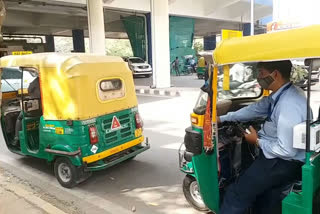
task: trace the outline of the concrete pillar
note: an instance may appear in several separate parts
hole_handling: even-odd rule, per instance
[[[206,36],[203,38],[203,42],[204,46],[203,45],[204,50],[214,50],[216,47],[216,35],[211,35],[213,36]]]
[[[105,55],[106,54],[105,45],[105,33],[104,22],[103,5],[102,0],[87,0],[88,21],[89,35],[90,52],[93,53],[101,54]]]
[[[243,25],[243,36],[250,36],[251,30],[251,24],[250,23],[246,23],[244,24]]]
[[[54,37],[53,35],[46,35],[45,37],[46,43],[45,48],[45,52],[55,52],[55,48]]]
[[[84,31],[79,29],[74,29],[76,30],[72,30],[73,44],[73,52],[85,52],[85,46],[84,35]]]
[[[169,35],[169,11],[168,0],[150,0],[151,10],[151,17],[152,37],[152,41],[153,79],[153,87],[159,88],[170,87],[170,58]]]

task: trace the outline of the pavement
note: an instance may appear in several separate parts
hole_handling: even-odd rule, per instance
[[[24,213],[33,214],[66,214],[66,213],[49,202],[42,199],[37,192],[33,189],[31,185],[25,182],[22,182],[22,180],[3,168],[0,168],[0,213],[4,214],[8,213],[9,214],[20,214],[22,210]]]

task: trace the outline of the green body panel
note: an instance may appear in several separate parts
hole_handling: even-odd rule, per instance
[[[298,194],[293,192],[292,192],[283,200],[282,205],[282,214],[312,214],[313,209],[313,200],[314,196],[318,193],[320,185],[320,155],[311,162],[309,160],[302,168],[302,192]],[[309,158],[311,154],[307,154],[307,158]]]
[[[218,178],[217,155],[217,148],[216,141],[214,138],[214,149],[212,153],[208,155],[203,151],[200,155],[197,155],[192,158],[193,167],[195,174],[200,190],[202,198],[207,207],[212,211],[219,213],[219,191]],[[197,128],[193,127],[193,130],[198,131],[203,135],[202,129]]]
[[[77,166],[82,166],[82,157],[88,156],[102,152],[132,140],[136,139],[135,134],[135,113],[137,112],[137,108],[123,110],[110,114],[87,120],[77,121],[70,121],[73,123],[68,125],[68,121],[65,120],[59,121],[44,120],[43,117],[24,117],[22,124],[22,131],[19,132],[20,142],[21,154],[31,156],[38,158],[45,159],[50,162],[54,160],[58,156],[65,156],[69,157],[73,164]],[[97,127],[99,142],[94,145],[98,148],[96,152],[91,151],[93,145],[90,145],[89,126],[94,125]],[[81,149],[81,155],[72,156],[61,154],[53,154],[45,151],[46,148],[53,150],[65,152],[75,152]],[[111,125],[114,116],[117,118],[121,124],[121,128],[112,130]],[[90,167],[94,170],[106,168],[111,164],[100,163],[100,167]],[[140,146],[136,146],[135,148],[140,151],[137,154],[149,148],[149,147],[140,148]],[[8,146],[11,151],[15,152],[13,148],[7,143]],[[8,143],[8,139],[4,132],[5,139]],[[124,160],[128,158],[123,158]]]
[[[196,72],[197,70],[197,74],[204,75],[206,70],[206,67],[197,67]]]

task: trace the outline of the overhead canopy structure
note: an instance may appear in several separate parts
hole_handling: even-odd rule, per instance
[[[314,25],[312,26],[273,33],[239,38],[233,38],[222,41],[214,51],[214,62],[220,65],[236,63],[237,62],[249,62],[266,61],[290,59],[320,57],[320,45],[319,41],[320,29],[320,25]]]
[[[4,23],[3,30],[5,34],[42,35],[67,36],[72,36],[72,29],[84,29],[84,36],[88,36],[88,25],[86,0],[9,0],[5,1],[7,12],[7,17]],[[195,37],[201,37],[220,33],[221,29],[232,29],[237,30],[241,29],[241,23],[249,22],[250,14],[250,2],[246,0],[201,0],[197,1],[189,0],[169,0],[169,15],[173,16],[190,17],[195,18]],[[128,38],[124,25],[122,21],[122,17],[133,16],[138,16],[150,13],[150,0],[141,0],[137,1],[127,0],[104,0],[104,11],[106,35],[107,38]],[[255,8],[255,21],[261,18],[272,14],[272,5],[260,3],[256,3]]]

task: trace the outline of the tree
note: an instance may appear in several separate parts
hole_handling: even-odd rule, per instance
[[[196,52],[197,55],[200,51],[203,51],[203,43],[199,42],[200,41],[195,41],[194,44],[194,48]]]

